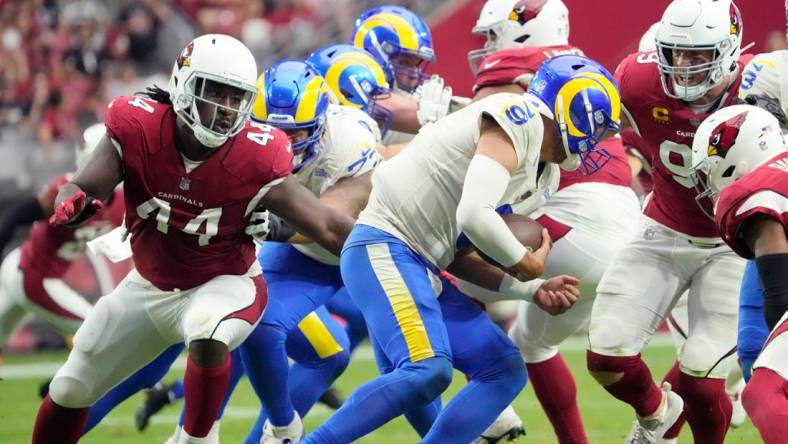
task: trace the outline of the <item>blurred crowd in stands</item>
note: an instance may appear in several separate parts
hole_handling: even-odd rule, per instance
[[[381,2],[372,0],[20,0],[0,0],[0,190],[0,201],[10,188],[22,189],[38,186],[50,172],[69,170],[72,160],[71,148],[80,136],[82,128],[101,120],[107,103],[114,97],[139,91],[154,83],[166,88],[174,56],[195,35],[215,32],[229,34],[241,39],[254,53],[261,69],[277,59],[285,57],[303,57],[322,45],[346,40],[352,31],[354,19],[362,11]],[[394,2],[426,15],[444,2],[437,0],[409,0]]]

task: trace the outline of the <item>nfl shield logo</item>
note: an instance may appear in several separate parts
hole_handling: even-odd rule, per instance
[[[180,189],[185,191],[189,190],[190,186],[190,179],[187,177],[181,177],[180,180],[179,187]]]

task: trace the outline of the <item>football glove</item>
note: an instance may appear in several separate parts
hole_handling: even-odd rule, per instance
[[[86,221],[104,206],[103,202],[86,195],[84,191],[80,190],[66,199],[59,205],[55,209],[54,213],[49,220],[50,225],[78,226]]]
[[[788,123],[788,119],[784,113],[781,104],[779,100],[769,96],[760,94],[750,94],[744,98],[744,103],[762,108],[772,114],[779,122],[784,129]]]
[[[418,88],[413,97],[417,100],[417,118],[420,125],[423,126],[436,121],[448,114],[451,103],[452,95],[452,88],[444,85],[444,81],[439,75],[433,75]]]

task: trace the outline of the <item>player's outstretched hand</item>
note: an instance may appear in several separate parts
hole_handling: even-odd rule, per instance
[[[537,290],[533,296],[533,302],[541,309],[554,316],[562,313],[566,311],[574,305],[580,297],[579,284],[579,280],[575,277],[564,275],[559,275],[545,281]]]
[[[56,207],[54,213],[49,220],[50,225],[59,225],[74,226],[80,224],[88,219],[104,206],[103,202],[92,198],[86,195],[84,191],[80,190],[69,197]]]
[[[547,230],[543,228],[541,243],[538,249],[529,252],[516,264],[507,271],[520,281],[528,281],[541,276],[544,272],[548,255],[551,248],[551,241],[550,236]]]

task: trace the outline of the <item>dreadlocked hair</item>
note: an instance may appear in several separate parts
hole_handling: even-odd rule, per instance
[[[160,103],[167,104],[172,104],[170,97],[170,93],[167,91],[154,84],[152,87],[146,87],[146,91],[136,92],[135,95],[148,97],[150,99]]]

